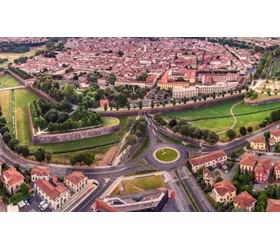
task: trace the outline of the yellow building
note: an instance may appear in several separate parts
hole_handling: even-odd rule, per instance
[[[245,152],[242,156],[241,160],[240,158],[240,164],[239,162],[241,172],[245,172],[246,169],[249,172],[253,172],[257,161],[257,156],[252,154],[246,153]]]
[[[9,169],[3,172],[3,182],[7,191],[10,195],[12,195],[20,190],[20,186],[24,181],[24,176],[14,168],[12,167],[9,168]]]
[[[256,199],[255,199],[246,191],[245,191],[241,193],[240,194],[233,198],[233,203],[235,208],[239,208],[248,211],[246,212],[251,212],[255,210]]]
[[[228,180],[223,180],[223,181],[216,183],[212,191],[213,198],[215,202],[220,203],[226,204],[231,203],[234,197],[236,197],[236,189],[234,185]]]
[[[88,182],[88,178],[85,176],[84,176],[82,172],[75,171],[66,176],[64,180],[66,187],[68,187],[71,191],[75,193],[80,191],[86,186]]]
[[[260,150],[265,151],[266,149],[266,142],[264,137],[262,136],[258,136],[260,137],[257,137],[250,142],[250,145],[253,150]]]

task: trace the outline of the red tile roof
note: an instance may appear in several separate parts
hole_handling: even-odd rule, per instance
[[[280,212],[280,200],[272,199],[268,199],[267,205],[266,212]]]
[[[271,130],[270,135],[276,136],[274,137],[279,137],[280,135],[280,130],[278,129],[272,131]]]
[[[7,181],[9,185],[13,185],[24,180],[24,176],[14,168],[12,167],[7,170],[3,172],[3,176],[9,181]]]
[[[244,153],[241,159],[240,160],[240,165],[244,165],[254,167],[256,163],[257,159],[257,157],[258,156],[247,153]]]
[[[271,163],[271,159],[266,159],[262,158],[260,159],[259,159],[257,164],[254,170],[254,172],[259,172],[268,171],[272,168]]]
[[[56,186],[54,186],[49,182],[44,179],[36,180],[34,184],[37,186],[53,200],[54,200],[67,190],[67,189],[64,185],[60,184],[59,184]]]
[[[274,161],[274,171],[279,171],[280,169],[280,161]]]
[[[48,167],[40,166],[37,166],[33,167],[31,171],[31,175],[44,176],[49,176],[50,174],[50,168]]]
[[[191,166],[196,166],[207,163],[208,162],[213,161],[219,158],[223,157],[227,155],[224,151],[220,150],[218,151],[217,151],[204,155],[191,159],[190,162],[193,165]]]
[[[259,136],[257,137],[252,140],[251,141],[251,142],[258,143],[265,143],[265,139],[264,136]]]
[[[82,180],[86,178],[86,176],[81,172],[75,171],[71,173],[65,177],[65,179],[74,184],[75,185],[76,185],[82,181]]]
[[[223,196],[228,193],[231,193],[237,190],[235,186],[228,180],[224,180],[220,182],[219,182],[214,185],[214,187],[217,193],[221,196]]]
[[[238,206],[239,207],[243,209],[247,209],[245,208],[250,207],[255,203],[256,203],[256,200],[246,191],[245,191],[241,193],[240,194],[233,198],[233,202],[237,204]]]

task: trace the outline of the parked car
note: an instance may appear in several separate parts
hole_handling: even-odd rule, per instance
[[[46,203],[42,206],[41,206],[40,210],[41,208],[41,212],[42,211],[46,210],[48,208],[48,204]]]
[[[46,203],[44,200],[40,202],[38,206],[41,210],[41,207],[45,205]]]

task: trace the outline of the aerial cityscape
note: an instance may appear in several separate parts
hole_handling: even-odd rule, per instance
[[[1,37],[0,42],[0,212],[280,212],[280,37],[274,37],[65,37]]]

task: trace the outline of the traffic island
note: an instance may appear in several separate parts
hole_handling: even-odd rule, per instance
[[[158,162],[163,163],[172,163],[177,161],[180,157],[180,153],[177,149],[169,147],[162,147],[164,148],[160,148],[154,151],[153,156]]]

